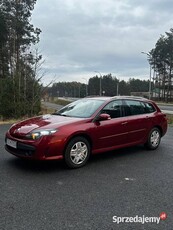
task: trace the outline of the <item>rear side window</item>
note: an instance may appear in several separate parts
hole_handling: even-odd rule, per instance
[[[125,116],[135,115],[144,114],[146,113],[146,107],[144,103],[139,101],[131,100],[125,100],[124,108]]]
[[[124,112],[125,116],[137,115],[141,114],[152,113],[156,111],[155,107],[150,103],[146,102],[131,100],[127,100],[123,101],[125,102],[123,106],[124,108]]]
[[[145,103],[146,109],[147,114],[148,113],[152,113],[156,111],[155,107],[150,103]]]

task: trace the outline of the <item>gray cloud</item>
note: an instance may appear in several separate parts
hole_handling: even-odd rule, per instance
[[[39,45],[42,53],[45,58],[44,68],[47,72],[47,79],[53,75],[58,75],[63,80],[69,81],[73,80],[80,81],[82,77],[92,77],[96,69],[104,74],[112,72],[120,77],[141,77],[148,76],[148,64],[145,56],[141,54],[141,51],[150,51],[155,45],[158,38],[172,27],[173,23],[173,18],[170,17],[173,10],[173,3],[169,0],[164,1],[156,0],[148,0],[144,1],[130,0],[65,0],[54,0],[49,1],[45,0],[38,0],[33,13],[32,23],[36,26],[42,29],[41,40]]]

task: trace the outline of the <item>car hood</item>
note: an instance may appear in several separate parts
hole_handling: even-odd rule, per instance
[[[48,129],[56,129],[64,125],[71,123],[77,122],[84,119],[84,118],[65,117],[64,116],[52,115],[48,115],[45,115],[32,118],[28,119],[13,125],[10,129],[9,131],[11,135],[16,136],[23,136],[34,130],[39,129],[39,130]]]

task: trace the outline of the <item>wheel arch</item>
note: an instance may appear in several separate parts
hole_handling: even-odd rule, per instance
[[[160,132],[162,138],[163,134],[163,131],[161,127],[162,126],[156,125],[152,128],[158,128]]]
[[[63,155],[64,155],[68,144],[71,140],[77,137],[82,137],[86,139],[89,143],[90,144],[91,152],[92,154],[92,142],[91,138],[88,134],[84,133],[80,132],[82,133],[78,132],[80,133],[77,133],[71,136],[70,137],[67,141],[65,145],[64,152],[63,150]]]

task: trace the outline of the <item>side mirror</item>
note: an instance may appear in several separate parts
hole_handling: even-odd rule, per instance
[[[100,114],[97,119],[97,121],[99,121],[110,120],[111,118],[109,114],[103,113],[104,114]]]

